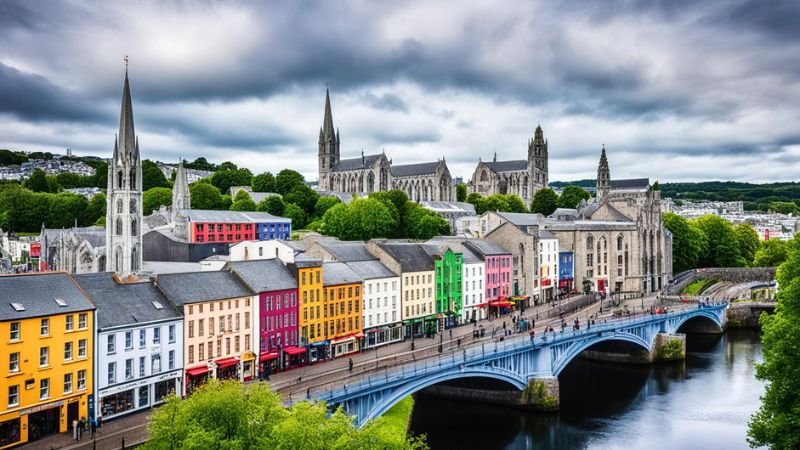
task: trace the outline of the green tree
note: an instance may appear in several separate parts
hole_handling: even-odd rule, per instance
[[[322,220],[323,224],[320,230],[323,234],[338,237],[343,235],[348,232],[347,229],[350,225],[349,218],[349,211],[347,206],[343,203],[339,203],[328,209],[323,216]]]
[[[290,169],[284,169],[279,172],[275,178],[275,191],[280,194],[284,195],[290,192],[297,186],[305,183],[304,177],[299,173]]]
[[[216,166],[208,162],[205,157],[197,157],[194,162],[189,162],[185,160],[183,162],[184,167],[198,170],[213,171],[217,170]]]
[[[89,201],[84,216],[84,223],[89,224],[93,224],[97,222],[97,220],[106,215],[106,205],[107,199],[105,194],[101,192],[93,196]]]
[[[376,192],[369,194],[369,196],[376,199],[385,202],[383,203],[391,202],[395,207],[398,211],[402,211],[405,205],[409,200],[408,196],[404,192],[400,190],[393,190],[388,191],[384,192]]]
[[[41,197],[48,197],[47,201],[48,207],[47,221],[48,227],[55,228],[66,228],[74,226],[77,222],[78,225],[88,225],[81,222],[84,218],[88,204],[88,200],[84,196],[66,192],[52,195],[42,194],[36,194]]]
[[[88,184],[84,178],[87,178],[89,183],[92,181],[91,177],[87,177],[83,177],[77,174],[70,172],[64,172],[56,175],[56,182],[61,186],[66,189],[70,189],[74,188],[90,186],[92,184]]]
[[[484,213],[486,209],[483,197],[477,193],[470,193],[465,199],[466,202],[472,204],[475,208],[476,214],[480,215]]]
[[[745,223],[740,223],[734,227],[734,232],[742,260],[739,265],[742,266],[753,266],[755,255],[760,246],[760,241],[757,233],[751,224]]]
[[[705,237],[693,222],[688,221],[682,217],[672,213],[664,213],[663,218],[664,227],[672,234],[673,273],[679,273],[691,269],[699,267],[699,262],[700,256],[705,247]]]
[[[233,163],[229,161],[225,161],[217,166],[217,170],[230,171],[235,171],[239,169],[236,164]]]
[[[257,206],[258,211],[266,212],[273,215],[278,216],[283,216],[285,209],[285,204],[281,197],[276,195],[273,195],[266,198],[260,202]]]
[[[221,193],[227,194],[231,186],[251,186],[252,174],[249,169],[243,168],[245,169],[227,170],[220,170],[214,173],[211,177],[211,184],[218,188]]]
[[[30,177],[25,183],[25,187],[34,192],[50,192],[50,186],[48,185],[47,176],[43,170],[39,169],[35,169],[32,173]]]
[[[508,207],[505,211],[509,212],[518,213],[526,213],[528,212],[524,203],[518,195],[514,194],[504,194],[504,198]]]
[[[758,267],[777,267],[787,259],[788,242],[777,239],[771,239],[763,242],[758,250],[756,251],[753,266]]]
[[[235,211],[257,211],[257,207],[256,203],[252,200],[248,198],[240,200],[234,200],[230,207],[230,210]]]
[[[313,215],[315,211],[315,206],[320,196],[306,184],[302,183],[297,185],[284,195],[284,201],[287,203],[292,203],[301,207],[308,216]]]
[[[797,215],[800,213],[800,209],[796,203],[792,202],[775,201],[768,204],[768,209],[776,213],[783,214],[790,214]]]
[[[253,192],[275,192],[275,178],[272,173],[268,172],[264,172],[253,177],[251,185]]]
[[[558,208],[566,208],[573,209],[577,207],[581,200],[589,200],[590,196],[589,192],[578,186],[574,185],[569,185],[564,188],[559,197],[558,202]]]
[[[307,222],[307,218],[306,214],[303,209],[294,204],[290,203],[286,205],[283,216],[292,220],[292,229],[297,230],[301,229],[305,226]]]
[[[142,188],[144,192],[155,187],[170,188],[171,186],[164,174],[155,163],[146,159],[142,161]]]
[[[251,196],[246,190],[242,189],[241,189],[236,192],[236,194],[233,198],[233,202],[244,200],[249,200],[253,201]]]
[[[558,195],[551,189],[545,188],[537,191],[534,196],[531,206],[531,213],[538,213],[547,216],[553,213],[558,206]]]
[[[407,237],[413,239],[417,239],[426,240],[438,235],[450,235],[450,227],[448,223],[444,218],[414,202],[408,202],[405,206],[403,214]]]
[[[222,197],[220,192],[214,185],[197,182],[190,185],[191,205],[191,209],[208,210],[218,209],[222,204]]]
[[[509,204],[505,196],[501,194],[495,194],[482,198],[480,204],[483,210],[481,213],[486,212],[506,212],[510,210]]]
[[[172,193],[171,189],[164,187],[154,187],[144,192],[142,196],[142,213],[146,216],[157,210],[162,206],[167,206],[171,205],[172,199]]]
[[[715,215],[706,215],[700,217],[694,221],[698,228],[704,234],[706,244],[700,256],[699,267],[738,267],[742,261],[733,227],[727,220]]]
[[[456,187],[457,201],[460,202],[464,202],[467,196],[467,185],[464,183],[459,183]]]
[[[221,197],[221,201],[219,207],[216,209],[221,210],[230,210],[231,207],[233,203],[233,198],[229,195],[222,195]]]
[[[800,382],[800,305],[800,238],[796,237],[788,243],[787,260],[779,266],[776,277],[780,287],[777,295],[777,304],[774,315],[761,314],[763,354],[763,363],[756,365],[756,377],[766,383],[766,392],[761,398],[761,407],[750,419],[748,434],[748,443],[753,447],[767,446],[776,449],[795,449],[800,448]]]
[[[374,238],[390,237],[397,225],[389,210],[386,205],[382,202],[373,198],[364,198],[360,199],[355,199],[348,207],[348,212],[350,223],[350,234],[342,239],[351,240],[368,240]]]
[[[317,201],[314,208],[314,216],[319,218],[323,217],[326,211],[335,205],[342,202],[336,197],[326,196],[328,197],[320,197]]]

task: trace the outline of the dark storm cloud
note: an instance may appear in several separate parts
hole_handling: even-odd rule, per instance
[[[362,95],[362,100],[370,106],[375,109],[408,113],[408,108],[405,102],[398,96],[390,93],[386,93],[379,96],[371,92],[367,92]]]

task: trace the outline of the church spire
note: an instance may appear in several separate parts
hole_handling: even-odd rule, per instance
[[[324,116],[323,125],[323,135],[324,139],[335,139],[335,133],[333,125],[331,106],[329,93],[329,89],[326,87],[326,99]]]
[[[137,144],[135,135],[131,96],[127,68],[127,56],[126,58],[126,68],[123,91],[121,109],[119,133],[118,137],[119,145],[119,158],[125,158],[137,154]]]
[[[171,214],[172,222],[175,224],[178,212],[183,209],[190,209],[191,202],[190,199],[190,192],[188,184],[188,178],[181,159],[176,169],[176,175],[174,183],[173,190]]]
[[[601,200],[608,195],[611,186],[610,177],[610,171],[605,149],[603,144],[598,169],[596,185],[596,191],[597,199]]]

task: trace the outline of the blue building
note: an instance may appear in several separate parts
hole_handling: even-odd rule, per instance
[[[562,293],[568,293],[574,291],[574,252],[563,251],[559,253],[559,267],[558,280],[559,291]]]

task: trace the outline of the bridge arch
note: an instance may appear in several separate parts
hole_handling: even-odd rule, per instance
[[[670,333],[676,333],[685,324],[690,321],[694,321],[699,318],[703,321],[710,321],[716,328],[718,332],[722,332],[723,322],[721,319],[719,311],[706,309],[698,309],[692,314],[678,316],[670,321]],[[725,314],[724,309],[721,314]]]
[[[575,342],[553,361],[552,368],[552,372],[554,376],[558,376],[567,366],[572,360],[585,350],[592,346],[602,342],[614,341],[631,343],[649,352],[652,352],[652,341],[650,342],[644,338],[635,334],[626,332],[615,332],[576,342]]]
[[[385,396],[378,402],[373,405],[367,415],[359,420],[359,427],[382,415],[402,399],[427,387],[450,380],[465,378],[489,378],[503,381],[510,384],[521,391],[525,388],[527,381],[517,373],[503,369],[484,366],[467,366],[462,369],[456,368],[443,372],[439,372],[430,376],[410,381],[399,386]]]

